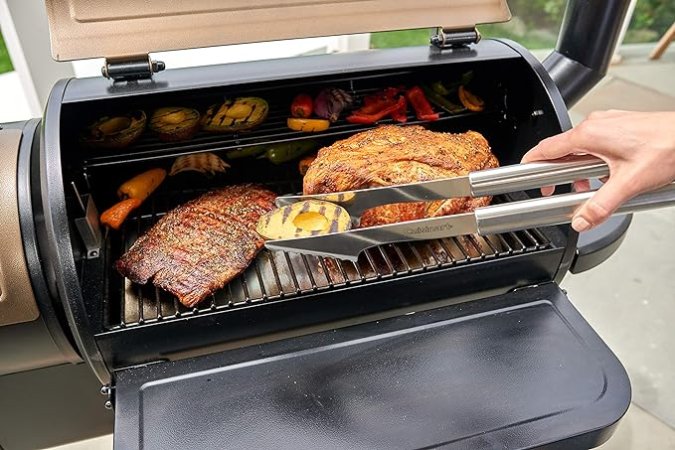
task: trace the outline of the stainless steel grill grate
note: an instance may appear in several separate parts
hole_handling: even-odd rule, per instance
[[[115,273],[109,275],[119,291],[119,320],[112,319],[109,328],[113,329],[136,326],[161,321],[169,321],[188,316],[238,308],[295,297],[331,289],[376,282],[396,277],[405,277],[416,273],[530,252],[542,250],[552,246],[547,239],[537,228],[519,232],[485,236],[467,236],[429,241],[388,245],[371,249],[363,253],[357,263],[326,258],[263,250],[244,273],[195,308],[186,308],[172,295],[156,288],[151,283],[141,286],[134,284]],[[169,208],[167,197],[154,202],[140,215],[130,220],[115,241],[110,243],[115,258],[128,249],[138,236],[158,220]]]

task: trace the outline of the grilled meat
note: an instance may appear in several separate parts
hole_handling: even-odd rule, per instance
[[[362,132],[321,149],[305,174],[303,190],[305,194],[316,194],[416,182],[465,175],[472,171],[497,167],[499,164],[487,141],[480,133],[472,131],[459,134],[443,133],[429,131],[420,126],[403,127],[390,125]],[[475,198],[459,198],[442,201],[392,204],[370,209],[361,216],[361,227],[384,224],[471,211],[478,207],[488,205],[491,199],[487,197]]]
[[[170,211],[132,245],[116,264],[116,270],[136,283],[144,284],[152,279],[154,285],[177,296],[185,306],[192,307],[223,286],[247,268],[249,264],[265,243],[255,230],[260,216],[274,208],[275,193],[255,185],[236,185],[209,192]]]

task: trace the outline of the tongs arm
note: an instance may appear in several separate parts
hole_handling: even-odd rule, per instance
[[[599,177],[609,176],[609,167],[603,160],[593,157],[586,157],[570,161],[548,162],[536,162],[505,166],[498,168],[469,173],[469,180],[471,187],[471,192],[474,197],[491,196],[570,183],[575,181]]]
[[[584,158],[579,160],[558,162],[540,162],[508,166],[473,172],[466,176],[406,184],[332,193],[295,196],[281,196],[277,198],[277,207],[305,200],[322,200],[338,204],[346,209],[354,218],[358,218],[365,210],[378,206],[396,203],[442,200],[454,198],[491,196],[538,188],[550,185],[558,185],[584,179],[609,175],[609,168],[605,162],[596,158]]]

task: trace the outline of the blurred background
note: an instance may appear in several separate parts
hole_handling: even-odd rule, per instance
[[[673,357],[675,308],[675,239],[675,208],[636,215],[627,237],[620,249],[609,261],[586,273],[568,276],[563,283],[575,305],[617,355],[628,371],[633,389],[633,403],[616,434],[602,449],[675,449],[675,361]],[[668,40],[665,36],[674,34],[675,0],[633,0],[608,76],[569,111],[573,122],[578,123],[592,111],[612,108],[638,110],[675,110],[675,44],[667,48]],[[60,78],[99,76],[103,60],[94,60],[57,63],[50,58],[48,29],[44,3],[39,0],[0,0],[0,123],[40,117],[52,85]],[[405,46],[427,45],[432,30],[421,29],[346,36],[341,36],[190,50],[153,54],[153,58],[165,61],[167,69],[220,63]],[[542,60],[555,45],[565,6],[565,0],[509,0],[514,19],[505,24],[483,25],[478,27],[485,38],[498,37],[516,40]],[[77,448],[111,448],[111,435],[67,446],[69,450]],[[30,420],[30,413],[17,404],[15,408],[18,420]],[[11,401],[0,391],[0,401]],[[92,390],[97,387],[92,375]]]

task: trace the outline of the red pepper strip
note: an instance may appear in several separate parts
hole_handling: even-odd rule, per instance
[[[358,110],[354,111],[354,114],[363,115],[371,115],[390,107],[395,104],[395,100],[387,98],[376,96],[368,96],[364,98],[364,106]]]
[[[434,111],[421,88],[419,86],[415,86],[406,91],[405,95],[415,111],[416,116],[418,120],[434,121],[439,119],[439,114]]]
[[[397,102],[382,110],[372,114],[363,114],[358,111],[353,112],[351,115],[346,118],[347,122],[358,124],[372,124],[395,112],[405,108],[405,97],[400,97]]]
[[[390,114],[392,118],[395,122],[402,123],[407,122],[407,103],[404,97],[399,97],[404,100],[402,104],[397,102],[398,108]]]

